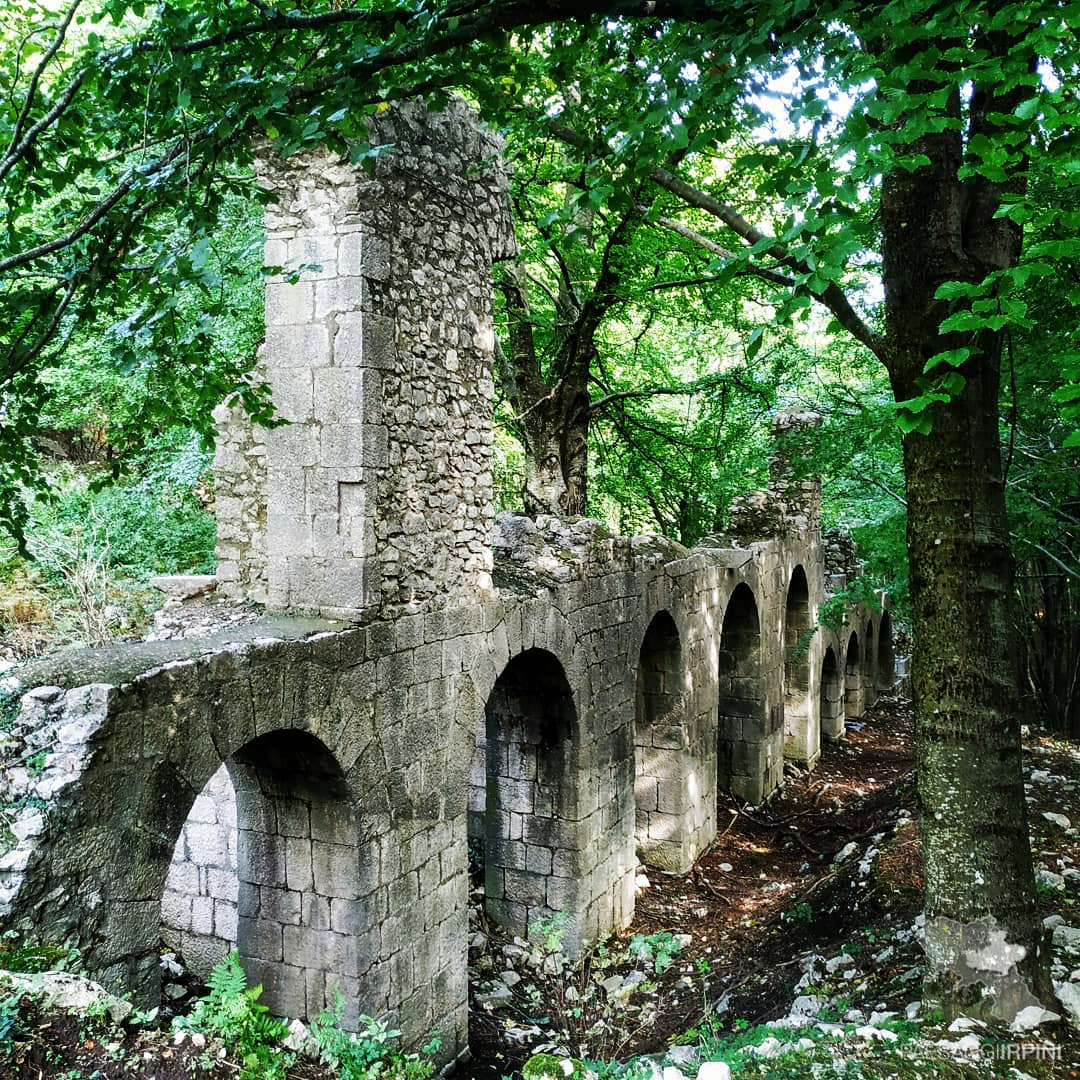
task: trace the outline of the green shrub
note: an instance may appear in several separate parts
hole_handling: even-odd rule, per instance
[[[209,466],[209,457],[187,432],[175,432],[157,441],[147,452],[148,458],[139,478],[98,486],[86,475],[67,469],[57,471],[54,500],[35,504],[29,540],[32,553],[51,580],[61,579],[64,551],[75,537],[111,571],[140,581],[158,573],[213,572],[216,531],[213,516],[201,506],[197,489]]]
[[[212,970],[207,996],[199,1000],[190,1014],[173,1020],[174,1030],[195,1031],[218,1038],[239,1060],[239,1080],[283,1080],[295,1059],[294,1055],[283,1050],[281,1044],[288,1034],[288,1028],[283,1022],[270,1016],[268,1007],[258,1002],[263,988],[259,985],[247,989],[245,975],[237,952],[233,951]]]
[[[632,936],[628,949],[630,955],[638,959],[652,964],[656,974],[662,974],[672,963],[675,956],[681,949],[681,943],[669,930],[646,935],[638,933]]]
[[[342,1026],[345,999],[337,989],[332,1008],[324,1010],[311,1021],[311,1035],[319,1049],[320,1060],[331,1067],[341,1080],[427,1080],[435,1070],[429,1056],[438,1048],[438,1040],[434,1039],[425,1047],[422,1054],[405,1054],[397,1046],[400,1032],[368,1016],[359,1016],[359,1031],[347,1033]]]
[[[215,566],[216,526],[212,515],[203,505],[204,489],[208,487],[209,456],[189,429],[172,429],[147,446],[133,465],[136,474],[105,483],[101,472],[64,465],[53,470],[51,497],[33,502],[26,536],[30,561],[20,554],[13,539],[0,539],[0,631],[20,656],[33,656],[61,644],[97,645],[141,633],[163,598],[146,583],[152,575],[166,573],[211,573]]]
[[[14,1049],[14,1036],[19,1032],[19,994],[6,994],[0,997],[0,1064],[9,1060]]]
[[[31,974],[59,970],[73,970],[77,967],[80,954],[77,949],[52,945],[18,944],[9,938],[0,939],[0,969],[11,972]]]

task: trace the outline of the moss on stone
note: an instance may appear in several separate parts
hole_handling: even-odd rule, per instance
[[[58,686],[68,689],[93,683],[120,685],[168,662],[193,658],[230,644],[250,642],[258,638],[279,638],[285,640],[297,640],[319,632],[346,629],[346,624],[322,619],[267,615],[248,623],[225,628],[219,632],[202,637],[175,640],[134,642],[91,648],[63,650],[45,658],[27,664],[13,673],[25,689],[40,686]]]
[[[587,1075],[586,1065],[579,1059],[559,1056],[547,1053],[537,1053],[525,1063],[522,1069],[523,1080],[584,1080]]]

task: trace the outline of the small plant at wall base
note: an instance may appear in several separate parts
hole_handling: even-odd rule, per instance
[[[195,1005],[190,1015],[173,1020],[173,1030],[198,1032],[217,1038],[238,1058],[240,1080],[283,1080],[296,1056],[284,1050],[281,1044],[290,1032],[282,1021],[270,1017],[268,1007],[258,1002],[262,986],[247,987],[245,974],[240,964],[238,952],[233,951],[213,969],[208,981],[209,993]]]
[[[547,919],[537,920],[530,927],[530,939],[536,944],[528,965],[534,974],[517,988],[525,996],[524,1015],[528,1021],[546,1026],[547,1042],[536,1046],[537,1052],[555,1050],[578,1059],[614,1060],[620,1057],[632,1038],[653,1024],[657,1015],[655,984],[640,967],[624,977],[615,970],[639,962],[658,972],[670,963],[670,956],[680,947],[677,939],[665,932],[658,935],[634,935],[638,946],[624,949],[598,944],[574,963],[563,954],[563,941],[569,920],[564,912]]]
[[[681,950],[682,945],[678,938],[668,930],[646,935],[638,933],[633,935],[629,944],[629,952],[631,956],[652,964],[657,975],[662,974],[672,963],[675,955]]]
[[[343,1029],[344,999],[341,990],[336,989],[332,1008],[323,1010],[311,1023],[311,1035],[319,1050],[320,1060],[331,1067],[341,1080],[426,1080],[435,1072],[431,1057],[440,1045],[438,1038],[432,1039],[420,1053],[404,1054],[396,1043],[402,1033],[368,1016],[362,1015],[358,1018],[359,1031],[347,1032]]]

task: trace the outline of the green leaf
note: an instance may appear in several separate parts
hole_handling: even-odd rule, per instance
[[[973,353],[971,348],[965,346],[937,353],[927,360],[923,370],[924,374],[928,373],[940,366],[945,365],[958,367],[965,363]]]
[[[202,269],[206,264],[211,252],[211,245],[208,237],[203,236],[196,240],[191,249],[190,256],[191,266],[193,270],[198,271]]]
[[[938,286],[934,294],[934,299],[950,300],[978,295],[981,290],[981,286],[963,281],[947,281]]]

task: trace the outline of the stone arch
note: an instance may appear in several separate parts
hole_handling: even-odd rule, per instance
[[[587,670],[581,659],[576,636],[569,622],[557,609],[532,602],[524,605],[496,624],[492,632],[486,636],[474,663],[457,688],[454,720],[447,745],[447,770],[454,775],[467,770],[468,784],[451,786],[447,793],[446,816],[451,820],[467,812],[470,847],[475,851],[485,829],[487,763],[486,751],[487,731],[485,706],[492,696],[497,680],[509,664],[526,649],[534,649],[548,652],[558,661],[577,700],[587,703],[591,697]],[[587,724],[587,716],[577,714],[578,724]]]
[[[732,593],[726,608],[722,627],[718,663],[718,785],[755,804],[763,798],[763,779],[767,770],[767,708],[761,656],[761,636],[757,601],[747,583],[740,583]]]
[[[813,633],[808,581],[803,566],[798,564],[792,573],[786,596],[783,630],[784,664],[784,756],[800,762],[810,762],[817,752],[810,695],[810,646]]]
[[[578,860],[581,853],[579,790],[574,768],[580,727],[570,684],[559,658],[545,649],[534,647],[514,655],[497,678],[485,703],[485,804],[481,835],[471,837],[482,842],[487,914],[510,932],[525,937],[533,921],[574,906]]]
[[[161,902],[161,936],[164,943],[181,958],[186,971],[205,981],[213,967],[236,946],[239,891],[237,865],[236,794],[227,767],[221,765],[195,800],[176,842]]]
[[[635,760],[636,844],[642,862],[667,869],[681,864],[686,807],[685,760],[688,747],[683,714],[684,675],[681,638],[676,624],[668,610],[661,610],[650,621],[640,647],[635,690]]]
[[[330,666],[342,637],[323,635],[299,640],[279,639],[231,644],[219,651],[150,668],[121,683],[87,683],[62,695],[60,723],[78,717],[94,739],[94,750],[78,743],[79,767],[67,780],[68,792],[21,883],[11,910],[33,912],[35,923],[49,940],[70,940],[81,949],[86,971],[110,989],[131,994],[141,1008],[160,1003],[160,947],[164,896],[178,839],[201,792],[225,763],[238,790],[244,765],[257,776],[261,808],[287,798],[293,770],[327,760],[317,794],[324,800],[332,787],[335,825],[352,830],[339,846],[353,850],[359,879],[356,900],[337,905],[337,923],[327,923],[334,948],[357,960],[351,983],[327,944],[302,933],[315,924],[278,922],[282,951],[246,949],[250,959],[281,964],[277,977],[263,978],[272,1007],[301,1017],[320,1007],[328,971],[362,1010],[377,1015],[394,1007],[386,977],[357,982],[364,964],[365,902],[378,903],[378,889],[401,875],[393,860],[398,847],[386,814],[389,783],[381,746],[370,716],[371,704],[351,691],[353,671],[335,673]],[[302,966],[305,984],[286,983],[286,933],[294,959],[306,948],[313,962]],[[317,894],[315,835],[304,838],[265,830],[266,835],[307,846],[313,878],[311,892]],[[308,890],[291,886],[288,877],[264,881],[253,871],[245,876],[250,885],[282,886],[303,901]],[[288,742],[276,765],[258,752],[268,748],[261,735]],[[254,867],[257,847],[275,847],[279,842],[255,840],[251,855],[237,850],[238,861]],[[346,900],[342,894],[324,890],[325,901]],[[237,884],[238,922],[246,913]],[[389,956],[373,953],[383,973]]]
[[[567,618],[556,608],[538,601],[528,601],[495,623],[493,630],[486,635],[475,660],[458,689],[456,716],[448,747],[450,758],[467,762],[476,760],[477,747],[482,746],[485,737],[484,703],[489,699],[498,677],[512,659],[530,647],[546,651],[557,658],[581,708],[577,719],[585,727],[590,721],[588,705],[592,698],[590,675],[575,633]],[[466,811],[466,800],[447,802],[447,816],[452,818]]]
[[[844,684],[841,676],[836,653],[831,645],[825,649],[822,664],[820,686],[820,710],[822,734],[829,739],[839,739],[844,733]]]
[[[845,717],[850,720],[858,717],[863,713],[862,672],[858,633],[853,631],[849,637],[845,653],[845,686],[844,707]]]
[[[227,759],[224,784],[219,770],[196,800],[176,846],[187,858],[179,868],[175,856],[162,905],[164,921],[175,922],[180,894],[175,886],[189,884],[194,870],[199,893],[179,912],[190,911],[189,932],[182,934],[182,945],[194,941],[203,947],[192,969],[198,974],[219,953],[235,945],[250,981],[264,986],[263,1000],[276,1014],[302,1018],[316,1015],[339,988],[350,1005],[345,1019],[355,1020],[359,983],[378,951],[375,911],[379,869],[377,850],[362,853],[356,809],[347,779],[337,759],[320,739],[302,729],[284,728],[257,735]],[[228,877],[228,856],[234,862],[235,901],[231,913],[222,878]],[[229,827],[227,794],[233,794],[234,824]]]
[[[895,657],[894,646],[890,615],[888,611],[883,611],[879,625],[876,674],[877,686],[879,691],[887,691],[892,689],[895,681]]]

